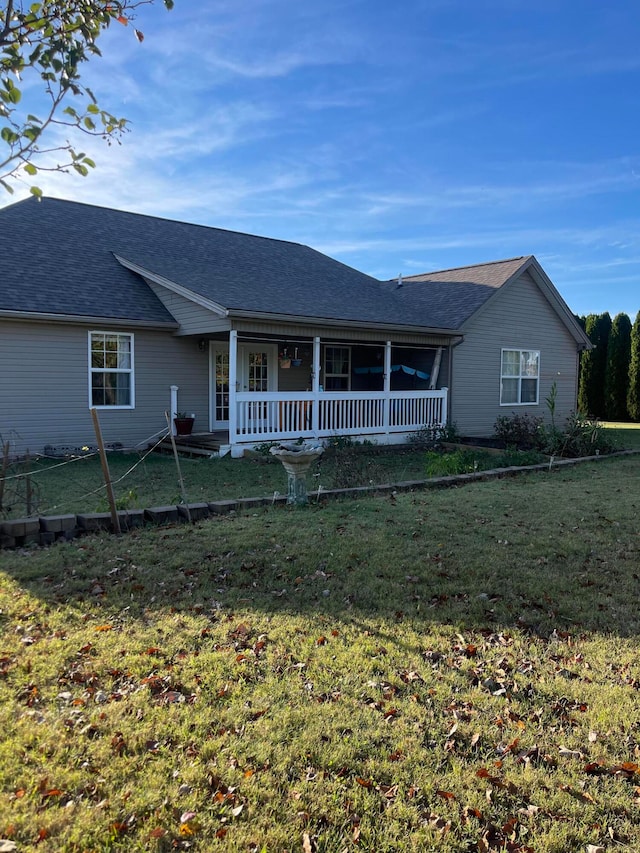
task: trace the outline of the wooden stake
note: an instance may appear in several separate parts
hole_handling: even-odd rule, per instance
[[[30,455],[27,449],[25,461],[26,469],[25,477],[26,485],[26,512],[27,516],[31,516],[32,508],[32,487],[30,471]]]
[[[177,469],[182,497],[185,505],[188,521],[192,522],[186,491],[182,475],[176,444],[169,413],[165,410],[165,416],[167,423]]]
[[[96,408],[91,408],[91,412],[96,436],[107,494],[111,515],[114,533],[117,535],[121,534],[120,522],[116,506],[114,493],[111,481],[109,467],[99,422]]]
[[[9,456],[10,442],[6,441],[4,444],[3,452],[2,473],[0,477],[0,511],[3,507],[3,501],[5,481],[8,468]]]

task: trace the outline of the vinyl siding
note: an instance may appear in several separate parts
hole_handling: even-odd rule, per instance
[[[467,326],[463,343],[453,349],[451,396],[451,419],[462,435],[491,436],[497,416],[527,413],[550,420],[545,400],[555,380],[557,387],[556,420],[561,423],[576,407],[578,358],[576,342],[529,274],[525,273],[514,282],[497,293]],[[500,406],[501,348],[539,350],[540,357],[539,403],[535,405]]]
[[[228,319],[205,308],[179,294],[173,292],[145,278],[148,285],[180,325],[179,335],[199,334],[203,335],[230,329],[231,325]]]
[[[439,346],[448,346],[450,338],[446,336],[390,332],[383,332],[376,330],[358,329],[349,327],[307,326],[299,324],[255,322],[240,320],[234,320],[233,326],[239,333],[275,336],[293,342],[310,342],[316,336],[321,338],[322,343],[334,341],[357,342],[376,342],[382,345],[390,338],[394,344],[413,344],[426,347]]]
[[[70,446],[95,445],[96,441],[89,409],[88,384],[88,331],[100,331],[107,327],[0,321],[0,440],[10,440],[12,456],[29,450],[32,454],[43,452],[46,444]],[[170,385],[179,385],[178,408],[196,413],[195,430],[208,430],[208,354],[199,350],[197,340],[176,338],[171,333],[143,330],[134,333],[135,361],[135,409],[98,411],[105,442],[120,442],[126,447],[147,443],[152,436],[166,428],[165,411],[170,407]],[[112,326],[113,331],[131,331]]]

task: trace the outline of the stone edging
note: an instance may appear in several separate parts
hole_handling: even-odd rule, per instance
[[[566,459],[560,459],[528,466],[492,469],[465,474],[438,477],[387,484],[311,492],[309,496],[310,502],[343,497],[359,497],[434,488],[453,487],[473,482],[512,476],[521,473],[548,470],[623,456],[640,455],[640,450],[628,450],[604,455]],[[103,531],[112,532],[111,514],[106,512],[12,519],[0,521],[0,549],[39,545],[48,545],[61,540],[70,540],[78,536]],[[148,525],[173,524],[190,520],[195,521],[244,509],[250,509],[271,504],[282,505],[286,503],[286,494],[272,497],[244,498],[195,503],[184,505],[173,505],[143,509],[118,511],[122,532]]]

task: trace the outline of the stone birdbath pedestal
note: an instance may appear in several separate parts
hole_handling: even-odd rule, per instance
[[[306,476],[313,462],[321,456],[323,452],[322,446],[303,443],[283,442],[271,448],[270,453],[279,459],[288,475],[288,483],[287,504],[303,506],[308,503]]]

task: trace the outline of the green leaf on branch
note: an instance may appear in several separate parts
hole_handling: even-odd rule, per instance
[[[24,166],[25,171],[30,175],[36,175],[38,171],[36,167],[31,163],[26,163]]]
[[[20,136],[8,127],[3,127],[0,132],[0,136],[7,144],[12,145],[19,141]]]

